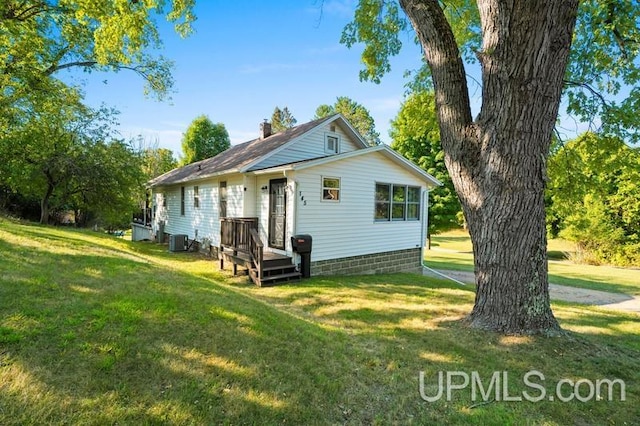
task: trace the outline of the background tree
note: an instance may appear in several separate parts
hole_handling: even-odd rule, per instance
[[[338,113],[341,113],[367,141],[369,145],[374,146],[380,144],[379,134],[375,129],[375,122],[366,108],[348,97],[343,96],[337,98],[336,102],[332,105],[328,105],[324,104],[319,106],[316,110],[314,120]]]
[[[432,92],[420,92],[410,94],[404,101],[396,117],[391,123],[390,135],[392,139],[391,147],[432,175],[442,182],[443,186],[435,189],[429,193],[429,224],[428,235],[429,235],[460,226],[459,217],[461,213],[461,207],[451,180],[444,164],[444,154],[440,142],[440,134],[435,113],[435,100]]]
[[[81,166],[73,178],[67,181],[70,188],[71,197],[64,200],[66,208],[74,211],[76,224],[82,226],[87,225],[89,221],[99,224],[109,229],[128,228],[131,220],[131,213],[136,210],[138,203],[136,195],[136,190],[144,185],[145,177],[143,172],[141,156],[126,142],[119,140],[112,140],[108,142],[98,140],[84,146]]]
[[[272,115],[271,120],[272,132],[278,132],[289,129],[295,126],[297,121],[286,106],[282,109],[276,106]]]
[[[41,223],[48,223],[50,202],[66,197],[61,192],[67,181],[71,179],[81,166],[81,157],[87,140],[104,138],[107,133],[107,122],[111,116],[109,110],[93,111],[81,104],[78,92],[73,89],[62,86],[60,95],[44,97],[38,102],[37,107],[25,114],[25,119],[4,136],[0,149],[3,157],[7,159],[5,181],[9,187],[26,195],[38,195],[41,201]]]
[[[5,0],[0,3],[0,116],[0,153],[3,159],[0,165],[0,186],[3,204],[24,212],[16,203],[31,204],[34,197],[40,197],[41,221],[48,222],[50,206],[53,210],[81,204],[96,193],[103,194],[93,198],[103,214],[109,208],[123,207],[120,196],[106,196],[106,187],[98,187],[101,181],[125,186],[111,188],[128,196],[133,190],[124,184],[136,179],[125,179],[123,168],[128,172],[139,173],[138,156],[128,148],[123,150],[121,142],[113,141],[105,133],[113,123],[96,117],[106,110],[92,111],[81,104],[82,96],[78,89],[66,85],[54,77],[58,71],[70,68],[80,68],[86,71],[108,71],[131,70],[146,80],[145,91],[162,99],[172,89],[171,62],[154,53],[161,45],[156,17],[164,14],[180,36],[187,36],[192,30],[194,0],[163,0],[92,2],[73,0]],[[100,165],[109,163],[111,157],[123,162],[109,174]],[[122,208],[120,214],[129,215],[127,208]],[[102,199],[111,204],[98,205]],[[91,182],[98,175],[99,182]]]
[[[112,130],[115,112],[107,108],[93,110],[81,104],[78,92],[71,88],[67,88],[57,96],[41,99],[23,122],[4,137],[0,150],[2,157],[7,159],[4,166],[3,185],[26,198],[36,197],[40,198],[40,221],[45,224],[58,212],[74,211],[79,224],[90,218],[100,218],[112,220],[119,216],[118,224],[122,224],[125,217],[129,220],[136,188],[143,184],[140,157],[127,145],[120,141],[112,141]]]
[[[437,0],[399,0],[399,5],[385,0],[360,0],[352,23],[345,26],[342,41],[349,46],[364,42],[362,78],[377,81],[390,69],[389,57],[398,53],[401,47],[400,34],[409,21],[422,48],[435,91],[437,115],[446,165],[463,208],[473,244],[477,291],[474,307],[469,317],[471,326],[508,333],[557,333],[560,328],[549,306],[544,200],[547,156],[565,82],[570,82],[566,90],[570,112],[592,116],[599,113],[604,122],[620,124],[605,126],[609,132],[625,127],[637,127],[637,123],[624,107],[638,102],[640,91],[634,88],[617,109],[613,103],[599,103],[603,93],[595,95],[589,78],[604,92],[615,93],[623,84],[635,84],[640,76],[637,62],[640,9],[635,1],[579,1],[479,0],[475,3],[459,0],[444,3]],[[472,118],[465,61],[479,61],[482,77],[482,103],[476,119]]]
[[[173,22],[178,35],[185,36],[191,32],[191,23],[196,19],[192,11],[195,0],[149,0],[141,1],[119,0],[104,2],[92,2],[73,0],[3,0],[0,4],[0,59],[0,110],[20,102],[34,92],[48,89],[47,82],[50,76],[61,70],[73,67],[104,71],[131,70],[142,76],[146,82],[145,91],[153,93],[160,97],[166,96],[173,83],[170,72],[171,62],[159,56],[154,56],[150,53],[161,45],[155,15],[165,15],[168,21]]]
[[[142,171],[147,181],[163,174],[177,167],[178,163],[175,159],[171,150],[164,148],[145,148],[141,153]]]
[[[192,121],[187,130],[183,135],[182,142],[182,147],[183,157],[181,163],[184,165],[212,157],[226,150],[230,147],[230,141],[229,136],[224,124],[220,123],[215,124],[205,115],[201,115]]]
[[[548,166],[549,174],[547,219],[548,229],[552,232],[577,243],[582,260],[598,263],[612,263],[621,265],[640,264],[640,192],[637,187],[640,180],[640,152],[626,145],[620,138],[603,136],[588,132],[569,142],[551,155]]]

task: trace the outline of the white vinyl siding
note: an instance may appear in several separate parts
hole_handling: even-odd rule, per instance
[[[302,138],[298,140],[294,144],[287,147],[268,158],[264,161],[252,167],[252,169],[256,170],[316,158],[324,157],[330,154],[325,151],[326,139],[326,135],[332,135],[338,137],[339,143],[340,153],[353,151],[359,149],[359,145],[348,136],[341,128],[341,127],[333,122],[319,127],[310,132]],[[332,126],[334,127],[334,131],[331,130]]]
[[[312,261],[316,261],[412,248],[422,247],[422,220],[377,222],[374,217],[374,203],[376,182],[380,181],[420,188],[420,197],[425,187],[425,183],[401,167],[389,161],[381,154],[376,153],[333,162],[297,171],[295,177],[297,184],[297,220],[296,233],[312,235],[313,240]],[[327,203],[321,201],[322,186],[322,176],[340,176],[340,203]]]
[[[154,195],[156,202],[162,203],[162,194],[165,194],[166,207],[159,207],[159,211],[156,215],[155,228],[157,231],[158,221],[165,221],[165,232],[171,234],[186,234],[191,239],[196,238],[196,229],[198,242],[205,238],[215,245],[219,244],[220,234],[220,225],[218,212],[219,204],[219,180],[198,181],[198,190],[199,208],[195,208],[193,202],[185,202],[185,215],[181,215],[181,185],[159,188]],[[242,174],[224,178],[227,182],[228,198],[228,216],[243,217],[243,204],[244,188]],[[194,185],[184,185],[185,200],[195,200]]]

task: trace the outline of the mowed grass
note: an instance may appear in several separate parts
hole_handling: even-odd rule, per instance
[[[0,425],[49,424],[474,424],[555,425],[636,424],[640,416],[640,357],[640,327],[637,316],[564,303],[554,305],[554,310],[569,335],[561,338],[502,336],[467,328],[463,320],[473,305],[473,292],[447,282],[408,274],[321,278],[270,288],[256,288],[245,278],[218,271],[216,262],[194,253],[168,253],[166,247],[150,243],[135,243],[97,233],[28,225],[0,219]],[[620,387],[614,389],[613,400],[591,398],[587,381],[578,390],[582,401],[549,401],[561,379],[594,381],[606,378],[625,381],[625,401],[621,401]],[[455,371],[470,375],[476,372],[489,395],[472,397],[470,386],[432,403],[421,399],[419,372],[424,372],[423,394],[435,396],[439,371]],[[523,375],[533,370],[542,373],[531,380],[546,389],[540,402],[504,401],[506,385],[509,397],[541,396],[541,390],[524,385]],[[505,372],[509,380],[488,391],[489,383],[495,372]],[[565,399],[573,393],[573,387],[562,387]]]
[[[565,259],[565,254],[576,249],[570,242],[558,239],[548,241],[549,271],[549,281],[556,284],[640,296],[640,268],[625,268],[603,265],[599,266],[580,264]],[[472,245],[468,233],[460,229],[432,236],[432,248],[427,254],[425,264],[431,268],[467,271],[474,271]]]

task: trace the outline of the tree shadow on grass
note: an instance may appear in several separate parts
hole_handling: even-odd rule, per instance
[[[443,282],[408,274],[314,279],[297,284],[263,289],[246,284],[229,285],[152,263],[142,264],[118,253],[93,255],[87,242],[86,253],[58,254],[43,251],[33,256],[28,268],[17,269],[9,279],[5,273],[20,256],[10,256],[11,244],[1,241],[0,310],[5,339],[0,341],[0,424],[66,423],[173,423],[306,424],[329,423],[364,424],[463,422],[470,423],[568,422],[577,419],[626,421],[635,413],[616,405],[581,405],[491,404],[472,411],[470,395],[461,392],[451,401],[425,402],[419,397],[418,374],[423,370],[431,381],[439,370],[479,371],[488,380],[494,370],[510,370],[515,376],[536,367],[552,378],[579,374],[596,375],[609,370],[624,343],[624,333],[617,334],[623,342],[606,345],[596,338],[593,342],[557,339],[506,337],[467,328],[460,318],[474,300],[471,291]],[[607,348],[608,359],[591,357],[595,348]],[[639,368],[629,369],[624,377],[637,382]],[[51,265],[64,265],[64,270],[51,275]],[[627,359],[624,367],[638,367],[638,360]]]
[[[5,384],[20,376],[22,380],[2,389],[2,423],[79,422],[133,422],[242,423],[245,418],[277,423],[287,420],[306,422],[309,410],[319,417],[324,411],[305,408],[314,398],[314,393],[337,393],[332,382],[312,381],[317,374],[313,367],[329,356],[331,346],[318,346],[310,353],[311,343],[328,339],[309,323],[291,324],[286,315],[201,278],[146,266],[139,272],[140,265],[126,259],[110,266],[109,277],[93,278],[79,274],[74,278],[67,278],[24,292],[21,283],[3,283],[3,295],[13,300],[12,304],[0,303],[4,329],[11,330],[12,338],[3,340],[2,364],[7,370]],[[300,372],[279,369],[278,362],[289,363],[296,351],[302,362]],[[79,255],[72,262],[81,272],[86,264],[96,264],[94,257]],[[40,274],[47,264],[31,264],[32,273]],[[38,400],[36,388],[48,395],[44,402]],[[48,254],[47,258],[56,263],[66,257]],[[110,276],[120,277],[119,283],[111,282]]]

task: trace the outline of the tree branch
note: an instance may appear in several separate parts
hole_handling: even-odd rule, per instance
[[[401,6],[405,11],[411,22],[422,45],[426,61],[431,71],[433,82],[440,128],[443,136],[442,141],[444,145],[449,144],[445,152],[454,153],[459,151],[461,146],[467,138],[473,122],[471,111],[465,68],[451,27],[438,0],[400,0]]]
[[[24,9],[21,9],[26,6],[28,2],[24,1],[20,5],[8,6],[6,12],[0,17],[4,20],[13,20],[23,22],[39,14],[52,9],[52,7],[44,1],[38,2]]]
[[[608,17],[605,21],[605,24],[611,25],[614,38],[623,58],[626,60],[630,57],[628,44],[638,44],[637,40],[627,37],[623,36],[614,21],[615,21],[618,14],[616,10],[616,5],[614,2],[610,2],[607,6]]]
[[[148,71],[153,71],[154,70],[142,64],[139,64],[135,66],[129,66],[116,63],[111,63],[102,65],[94,60],[86,60],[84,61],[77,61],[61,64],[52,64],[44,71],[44,75],[48,76],[58,71],[69,68],[76,67],[93,67],[98,65],[107,67],[111,67],[120,70],[126,70],[133,71],[147,81],[147,82],[152,89],[158,92],[163,90],[154,79],[153,73]]]
[[[52,74],[63,69],[74,67],[91,67],[97,65],[97,61],[75,61],[77,62],[72,62],[59,65],[53,64],[43,72],[47,76]]]
[[[606,109],[610,107],[610,105],[601,93],[595,89],[587,83],[568,80],[563,80],[564,85],[568,86],[584,88],[600,101],[604,108]]]

